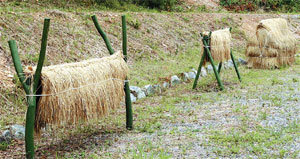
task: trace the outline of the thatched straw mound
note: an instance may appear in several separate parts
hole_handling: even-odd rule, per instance
[[[119,52],[111,56],[107,57],[88,60],[80,62],[44,67],[42,71],[41,82],[41,94],[46,96],[40,97],[36,111],[35,131],[39,134],[40,129],[48,124],[62,125],[67,124],[75,124],[81,121],[87,121],[91,119],[99,118],[106,114],[110,110],[117,108],[124,95],[124,81],[128,72],[128,67],[126,63],[123,59],[123,55]]]
[[[277,68],[283,65],[290,65],[294,62],[297,46],[297,41],[295,37],[288,27],[287,21],[285,19],[278,18],[272,19],[262,20],[259,24],[256,29],[256,35],[249,39],[246,52],[246,56],[248,57],[248,66],[255,68]]]
[[[218,62],[222,62],[227,61],[230,59],[230,55],[231,47],[230,48],[231,42],[231,35],[230,30],[228,27],[227,29],[217,30],[218,31],[213,31],[211,35],[210,47],[210,51],[214,61]],[[208,32],[204,32],[204,35],[208,35]],[[208,61],[208,58],[205,60]]]

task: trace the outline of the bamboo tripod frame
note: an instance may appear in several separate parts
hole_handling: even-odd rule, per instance
[[[209,61],[211,64],[213,68],[214,73],[217,80],[218,84],[220,88],[220,90],[224,90],[224,86],[222,82],[220,77],[220,73],[222,68],[222,62],[219,63],[218,70],[217,70],[213,59],[211,55],[210,49],[210,45],[211,33],[213,32],[210,32],[209,35],[204,35],[204,37],[202,33],[201,33],[203,45],[204,50],[201,59],[197,72],[196,77],[194,81],[193,88],[194,90],[197,86],[197,82],[198,82],[201,71],[202,66],[203,66],[204,61],[208,56]],[[230,54],[233,64],[239,80],[241,83],[241,77],[236,63],[233,54],[231,50]],[[231,31],[231,28],[230,29]]]
[[[18,52],[17,45],[15,40],[8,41],[11,54],[16,72],[19,79],[27,96],[27,102],[28,106],[26,115],[25,134],[25,143],[26,159],[33,159],[35,154],[34,143],[34,131],[35,115],[37,103],[37,91],[40,80],[42,70],[45,59],[46,53],[47,42],[50,24],[50,19],[46,18],[44,21],[44,25],[43,30],[41,48],[38,63],[33,79],[26,79],[23,70],[20,58]],[[126,97],[125,96],[126,104],[126,129],[133,129],[133,122],[131,101],[130,94],[129,84],[127,80],[126,80],[124,88]],[[123,60],[127,61],[127,40],[126,21],[125,16],[122,16],[122,23],[123,42],[122,44],[123,48],[123,52],[125,59]],[[91,16],[94,22],[97,29],[101,35],[108,49],[111,56],[114,52],[106,35],[102,30],[95,16]]]

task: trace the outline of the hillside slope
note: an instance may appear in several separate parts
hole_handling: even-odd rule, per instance
[[[25,65],[33,65],[37,62],[42,29],[43,19],[47,17],[51,18],[51,25],[48,44],[46,65],[50,65],[75,61],[79,61],[93,57],[101,57],[108,54],[103,41],[98,34],[89,15],[96,14],[99,19],[100,24],[107,33],[112,44],[115,49],[121,50],[121,18],[122,13],[104,12],[79,13],[65,12],[54,10],[48,10],[44,12],[33,12],[29,13],[23,12],[10,12],[0,13],[0,57],[1,61],[0,66],[2,71],[0,75],[1,86],[11,86],[12,77],[14,73],[8,46],[7,41],[14,38],[17,42],[21,59]],[[244,14],[201,13],[171,13],[167,14],[153,13],[126,13],[129,26],[128,32],[130,64],[134,73],[138,68],[134,67],[135,63],[146,59],[162,61],[169,56],[177,56],[183,54],[187,54],[194,49],[200,49],[200,40],[199,32],[206,30],[213,30],[228,27],[233,27],[233,36],[234,50],[238,51],[238,56],[243,56],[243,49],[245,49],[245,39],[248,34],[249,28],[254,27],[256,23],[263,19],[275,17],[283,17],[288,19],[291,24],[291,29],[299,35],[299,18],[295,16],[268,14],[270,15]],[[138,77],[142,80],[146,77]]]

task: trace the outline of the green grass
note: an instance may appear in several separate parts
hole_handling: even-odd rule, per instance
[[[0,145],[0,150],[2,151],[6,151],[8,147],[8,144],[5,142],[1,142]]]

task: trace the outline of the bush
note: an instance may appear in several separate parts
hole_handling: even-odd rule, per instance
[[[178,3],[178,0],[138,0],[139,2],[139,4],[141,4],[147,7],[152,8],[157,8],[161,10],[166,10],[170,11],[173,10],[174,6]]]
[[[277,11],[292,12],[300,10],[300,5],[299,0],[220,0],[220,4],[230,10],[239,11],[254,11],[258,9],[259,8],[261,8],[267,11],[272,11],[270,10]]]
[[[174,6],[178,3],[178,0],[95,0],[97,4],[104,5],[107,7],[114,9],[118,9],[122,6],[125,6],[129,4],[134,4],[143,6],[149,8],[153,9],[166,10],[170,11],[173,10]]]

